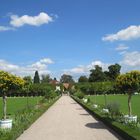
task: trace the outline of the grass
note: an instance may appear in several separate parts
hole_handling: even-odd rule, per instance
[[[127,103],[128,97],[127,95],[108,95],[106,96],[107,100],[107,103],[114,102],[118,102],[120,105],[120,111],[124,114],[128,114],[128,107]],[[138,115],[136,116],[140,117],[140,95],[133,95],[132,98],[132,114],[134,115]],[[91,99],[91,102],[95,103],[95,97],[96,99],[96,104],[104,105],[105,104],[104,95],[100,95],[96,96],[97,97],[93,96],[87,97]]]
[[[25,97],[14,97],[16,98],[12,97],[8,97],[7,100],[7,114],[11,116],[12,116],[18,111],[23,109],[27,106],[30,105],[28,106],[33,106],[37,104],[38,101],[42,99],[42,97],[27,97],[29,98]],[[2,118],[2,98],[0,98],[0,118]]]

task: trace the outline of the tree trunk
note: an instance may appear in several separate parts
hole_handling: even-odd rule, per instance
[[[7,107],[6,98],[6,94],[4,92],[3,97],[3,119],[6,120],[7,116],[6,117],[7,111]]]
[[[132,94],[129,94],[128,97],[128,104],[129,116],[133,115],[132,114],[131,101]]]

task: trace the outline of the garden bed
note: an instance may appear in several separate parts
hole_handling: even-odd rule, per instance
[[[106,125],[113,130],[119,135],[123,138],[127,140],[140,140],[140,130],[136,129],[137,128],[132,128],[128,126],[117,122],[112,120],[105,115],[104,115],[99,111],[93,108],[89,105],[84,103],[79,99],[72,96],[73,99],[78,103],[93,116],[101,121]]]
[[[39,102],[39,104],[35,106],[29,106],[25,108],[20,110],[13,115],[12,114],[13,122],[13,128],[10,130],[2,130],[1,128],[0,133],[0,140],[16,140],[16,138],[20,136],[24,131],[25,130],[30,127],[32,123],[36,121],[43,113],[59,99],[59,97],[55,98],[57,99],[51,100],[46,100]]]

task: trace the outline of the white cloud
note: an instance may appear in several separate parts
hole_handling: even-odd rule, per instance
[[[132,26],[127,27],[129,28],[123,29],[114,34],[110,34],[105,36],[105,37],[102,38],[103,41],[113,41],[124,40],[128,40],[140,38],[140,25],[136,26],[134,25],[130,25]]]
[[[38,70],[40,75],[45,74],[49,74],[52,72],[48,70],[48,66],[50,63],[51,65],[53,61],[49,58],[45,58],[43,59],[42,59],[32,64],[24,66],[15,65],[8,62],[4,60],[0,60],[0,70],[8,71],[9,72],[20,76],[24,76],[29,75],[33,76],[35,71]],[[49,60],[50,61],[45,61],[45,60]]]
[[[49,58],[45,58],[40,60],[41,63],[50,64],[55,63]]]
[[[77,74],[81,75],[80,74],[88,75],[90,72],[90,70],[95,68],[95,65],[98,65],[102,67],[103,71],[107,70],[109,65],[109,64],[101,62],[102,61],[96,60],[98,61],[94,61],[89,64],[90,65],[84,65],[86,66],[82,65],[78,66],[74,68],[70,69],[63,70],[65,74],[75,75]]]
[[[10,24],[15,27],[20,27],[25,25],[40,26],[44,24],[48,24],[48,23],[53,21],[53,18],[46,13],[42,12],[38,15],[36,16],[34,16],[24,15],[20,17],[17,15],[12,15],[10,16],[11,18]]]
[[[132,52],[128,52],[124,54],[123,59],[120,63],[122,65],[125,67],[125,66],[134,67],[139,67],[140,65],[140,52],[136,51]]]
[[[0,32],[12,30],[14,30],[14,28],[12,27],[4,26],[0,26]]]
[[[7,70],[11,72],[18,71],[19,70],[19,66],[12,64],[11,64],[4,60],[0,60],[0,69],[6,71],[7,71]]]
[[[120,46],[116,46],[118,47],[114,50],[121,51],[128,50],[129,48],[129,47],[123,44],[118,45]]]
[[[121,55],[123,55],[128,52],[126,51],[122,51],[118,53]]]

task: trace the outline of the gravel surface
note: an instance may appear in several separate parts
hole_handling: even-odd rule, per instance
[[[98,121],[94,118],[78,104],[72,99],[68,96],[62,96],[56,103],[39,118],[35,123],[20,136],[17,140],[122,140],[119,136],[109,129],[101,122]]]

